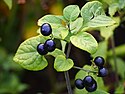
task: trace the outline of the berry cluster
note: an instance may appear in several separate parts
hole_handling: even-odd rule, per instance
[[[44,55],[48,53],[49,52],[50,52],[54,51],[56,46],[55,42],[51,39],[47,39],[49,40],[46,40],[44,44],[40,43],[40,45],[39,43],[37,47],[37,51],[40,55]],[[48,36],[52,33],[52,29],[50,24],[46,23],[45,23],[41,26],[40,30],[42,35],[47,36]]]
[[[103,67],[104,63],[105,62],[103,57],[99,56],[97,56],[94,60],[95,65],[98,66],[98,76],[100,77],[104,77],[108,74],[108,70],[107,69]]]
[[[97,83],[92,76],[89,75],[87,76],[82,80],[83,79],[76,79],[75,81],[75,85],[78,89],[82,89],[85,88],[88,92],[92,92],[96,90],[97,88]],[[95,65],[98,67],[98,77],[104,77],[108,74],[108,70],[105,68],[104,67],[104,63],[105,61],[103,57],[99,56],[97,56],[94,60]]]
[[[96,90],[97,88],[97,84],[93,77],[91,76],[86,76],[83,80],[81,79],[76,79],[75,82],[75,86],[79,89],[83,89],[85,86],[85,88],[88,92],[92,92]]]

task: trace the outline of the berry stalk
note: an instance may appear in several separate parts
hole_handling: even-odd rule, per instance
[[[83,68],[77,66],[73,66],[73,68],[77,69],[82,70],[89,73],[98,73],[95,71],[87,70]]]

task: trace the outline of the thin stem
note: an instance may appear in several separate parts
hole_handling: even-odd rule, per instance
[[[87,70],[83,68],[75,66],[73,68],[77,69],[82,70],[89,73],[98,73],[95,71]]]
[[[115,71],[116,75],[115,73],[116,83],[116,87],[118,85],[118,81],[119,81],[117,73],[118,73],[117,65],[116,56],[115,49],[115,45],[114,36],[112,34],[111,39],[112,52],[114,61],[115,68]]]
[[[73,94],[70,81],[69,74],[67,70],[66,72],[64,72],[65,77],[66,81],[67,88],[68,92],[68,94]],[[66,58],[68,58],[70,53],[71,47],[71,42],[70,44],[69,42],[68,47],[66,55]]]

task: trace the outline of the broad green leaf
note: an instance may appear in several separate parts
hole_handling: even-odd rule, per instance
[[[66,59],[65,56],[61,55],[59,55],[55,58],[54,67],[58,72],[61,72],[66,71],[72,68],[74,64],[72,60],[70,59]]]
[[[62,16],[55,16],[58,18],[65,22],[66,22],[66,18],[65,20],[64,16],[60,15]]]
[[[100,56],[104,58],[105,59],[106,59],[107,53],[107,48],[108,44],[107,43],[109,42],[106,41],[102,41],[104,42],[100,42],[98,46],[98,48],[96,52],[97,53],[95,53],[92,55],[94,58],[98,56]]]
[[[114,17],[112,18],[116,23],[115,24],[110,26],[104,27],[100,27],[100,32],[101,36],[102,36],[106,39],[104,40],[108,40],[111,36],[112,34],[113,36],[113,31],[114,31],[116,27],[118,27],[120,22],[120,18],[118,17]]]
[[[96,80],[97,84],[97,91],[95,91],[96,93],[99,89],[101,91],[101,89],[106,90],[105,85],[104,87],[103,79],[100,77],[96,77],[98,76],[92,73],[89,74]],[[86,75],[87,77],[88,73],[82,70],[81,70],[76,74],[75,79],[81,78],[79,79],[84,79]],[[89,93],[84,89],[85,90],[76,89],[75,92],[75,94],[87,94]],[[93,70],[91,66],[87,65],[86,64],[83,68],[87,70],[91,70],[92,71]],[[102,94],[103,94],[103,93],[99,93]],[[95,92],[94,94],[96,94]],[[105,91],[102,91],[103,92]],[[86,92],[87,93],[85,93],[85,92]],[[104,94],[105,94],[106,93],[104,93]]]
[[[46,41],[47,37],[41,36],[35,36],[37,37],[33,37],[28,39],[22,43],[20,45],[13,59],[16,63],[18,63],[24,68],[30,70],[36,71],[44,69],[48,64],[48,63],[44,57],[44,56],[39,55],[39,53],[37,51],[37,45],[40,43],[44,43]]]
[[[124,65],[125,67],[125,61],[124,61],[120,58],[116,58],[117,70],[118,74],[120,75],[123,80],[125,76],[125,70]],[[110,59],[110,63],[112,66],[113,70],[115,70],[115,66],[114,59],[112,58]]]
[[[103,15],[98,15],[100,16],[95,17],[87,23],[87,26],[90,27],[95,27],[93,28],[97,27],[110,26],[116,23],[114,20],[107,16]]]
[[[57,28],[53,28],[52,35],[53,33],[54,38],[63,39],[67,36],[69,32],[68,29],[68,28],[63,27],[59,27]]]
[[[100,15],[105,15],[102,5],[99,1],[91,1],[93,2],[89,2],[84,5],[81,10],[81,15],[83,18],[84,24],[88,22],[95,17],[99,16]]]
[[[7,5],[9,8],[10,10],[12,7],[12,0],[4,0],[4,1]]]
[[[56,48],[53,52],[50,52],[46,55],[51,55],[55,57],[57,57],[59,55],[65,56],[64,52],[59,49]]]
[[[70,29],[71,33],[75,33],[79,32],[83,24],[83,20],[80,16],[80,18],[78,18],[74,21],[70,23]]]
[[[70,5],[66,7],[65,7],[63,11],[63,15],[66,20],[72,22],[70,21],[74,21],[79,15],[80,11],[79,6],[75,5]]]
[[[95,39],[91,34],[84,32],[81,32],[77,33],[77,34],[70,37],[71,43],[75,46],[90,53],[93,54],[96,52],[98,45],[97,41]]]
[[[49,23],[50,25],[58,27],[58,26],[62,26],[62,20],[54,15],[46,15],[44,16],[38,20],[38,26],[40,26],[44,23]]]

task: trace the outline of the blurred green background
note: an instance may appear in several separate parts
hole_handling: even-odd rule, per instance
[[[12,4],[12,8],[10,10],[9,8],[3,0],[0,0],[0,94],[54,94],[52,93],[59,94],[67,94],[66,86],[65,82],[64,75],[63,73],[57,73],[53,68],[53,62],[52,64],[53,59],[52,57],[48,57],[50,62],[48,67],[41,71],[35,72],[26,70],[22,68],[12,60],[13,57],[20,43],[26,39],[37,35],[36,31],[38,28],[37,24],[37,20],[41,17],[47,14],[50,14],[61,15],[64,7],[70,4],[76,4],[80,6],[81,7],[88,1],[86,0],[13,0]],[[89,62],[90,56],[89,54],[74,47],[72,47],[72,50],[75,51],[75,55],[71,53],[70,57],[72,57],[75,63],[76,62],[76,60],[79,65],[80,66],[84,66],[83,65],[79,63],[84,61]],[[125,24],[123,21],[115,31],[115,40],[116,46],[120,45],[125,43]],[[75,75],[77,71],[75,70],[70,70],[70,75],[73,89],[74,87],[73,83]],[[98,33],[94,34],[93,34],[98,41]],[[119,33],[117,32],[120,31]]]

